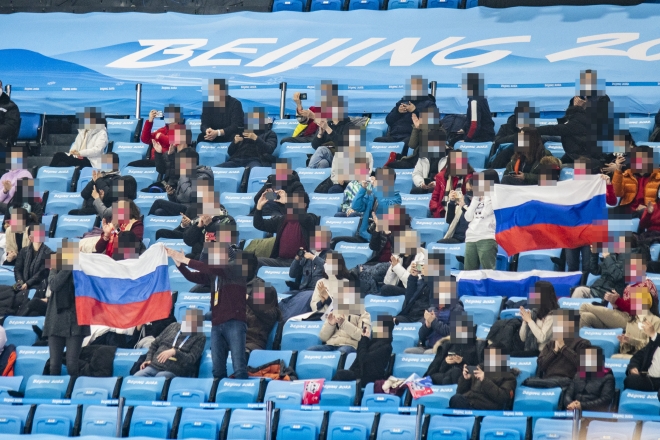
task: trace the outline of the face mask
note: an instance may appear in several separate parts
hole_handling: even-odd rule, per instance
[[[307,124],[308,120],[307,117],[303,116],[297,116],[297,119],[300,124]]]
[[[189,334],[193,332],[192,324],[184,320],[181,325],[181,332],[184,333]]]
[[[325,265],[324,263],[324,269],[325,273],[329,275],[333,273],[332,271],[332,267],[331,265],[326,263]]]

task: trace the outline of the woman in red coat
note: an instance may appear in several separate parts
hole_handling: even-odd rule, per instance
[[[435,175],[435,186],[429,206],[433,218],[441,218],[445,216],[449,192],[453,190],[462,190],[465,182],[470,180],[474,171],[472,167],[468,162],[468,154],[460,150],[448,151],[446,163],[443,169]]]

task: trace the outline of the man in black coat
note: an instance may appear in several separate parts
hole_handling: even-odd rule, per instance
[[[264,166],[270,166],[275,160],[273,153],[277,145],[277,133],[267,128],[266,115],[264,108],[255,108],[252,112],[248,112],[246,120],[246,130],[242,133],[235,135],[233,140],[228,149],[228,157],[227,161],[216,166],[231,168],[245,167],[250,168]]]
[[[588,138],[592,130],[592,121],[586,111],[587,102],[578,96],[573,98],[571,104],[568,108],[564,117],[558,119],[559,124],[536,127],[538,134],[552,136],[561,136],[563,148],[566,154],[562,159],[563,163],[571,163],[582,156],[592,157],[592,153],[588,147]],[[597,160],[601,159],[599,154]]]
[[[105,206],[111,206],[113,201],[112,198],[113,193],[112,188],[112,183],[120,178],[119,167],[119,159],[117,153],[109,153],[102,156],[102,171],[93,170],[93,177],[81,191],[80,193],[83,200],[83,207],[80,209],[76,209],[69,211],[69,215],[96,215],[97,211],[94,205],[95,198],[92,196],[95,189]]]
[[[645,333],[650,339],[648,343],[645,347],[634,354],[630,361],[626,372],[627,376],[624,381],[624,387],[627,389],[632,389],[640,391],[656,391],[660,390],[660,350],[660,338],[649,320],[643,322],[643,329]]]
[[[216,143],[233,141],[235,135],[241,134],[244,122],[244,113],[241,102],[227,94],[227,85],[224,79],[215,79],[209,82],[208,91],[208,101],[203,103],[203,107],[201,121],[201,132],[198,137],[197,142],[211,142]]]
[[[20,127],[20,113],[18,107],[10,98],[6,93],[4,93],[2,81],[0,81],[0,141],[7,141],[12,142],[17,138]]]
[[[289,197],[294,193],[304,193],[305,190],[296,171],[292,170],[286,160],[281,159],[276,163],[275,170],[275,174],[269,175],[264,185],[257,193],[254,198],[255,206],[259,201],[263,193],[267,192],[283,190]],[[262,215],[266,216],[285,215],[285,208],[284,204],[275,202],[277,200],[268,200],[264,206]]]

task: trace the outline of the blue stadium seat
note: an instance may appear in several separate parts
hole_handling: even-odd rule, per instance
[[[527,425],[527,417],[511,417],[485,416],[482,421],[480,436],[480,440],[524,440],[526,435]]]
[[[256,193],[262,188],[266,181],[269,175],[273,174],[273,168],[269,167],[254,167],[250,169],[250,174],[249,174],[247,191],[248,193],[252,192]]]
[[[518,267],[517,271],[521,272],[533,270],[542,270],[553,271],[557,270],[555,263],[552,262],[551,258],[559,258],[561,254],[561,249],[547,249],[545,250],[539,250],[523,252],[519,253]]]
[[[14,272],[14,268],[10,266],[0,266],[0,285],[12,285],[16,283]]]
[[[343,4],[340,0],[313,0],[312,2],[310,11],[327,10],[333,10],[338,11],[342,10]]]
[[[303,350],[298,353],[296,364],[296,369],[299,379],[305,380],[308,379],[323,379],[330,381],[334,375],[336,373],[341,355],[339,351],[322,352],[320,351],[309,351]]]
[[[255,205],[254,198],[257,193],[237,193],[220,191],[220,203],[224,206],[228,213],[234,217],[241,215],[242,216],[247,216]]]
[[[37,336],[32,326],[43,328],[45,317],[25,317],[7,316],[3,324],[6,334],[7,340],[7,344],[12,344],[16,346],[31,346],[37,341]]]
[[[27,420],[31,410],[31,406],[29,405],[16,406],[8,405],[3,405],[2,410],[2,414],[0,417],[0,434],[5,435],[17,435],[24,434],[24,431]]]
[[[199,155],[199,165],[203,165],[211,167],[214,167],[227,161],[228,157],[228,148],[231,143],[221,143],[199,142],[196,146],[196,150]]]
[[[649,140],[650,135],[653,130],[655,121],[653,116],[646,116],[642,117],[638,116],[628,116],[624,122],[635,142],[639,145],[645,145]]]
[[[10,397],[7,391],[19,391],[23,380],[23,376],[0,376],[0,400],[6,397]],[[2,428],[0,426],[0,433],[2,432]]]
[[[380,137],[386,135],[388,128],[386,120],[386,115],[380,115],[378,116],[372,116],[369,120],[366,129],[366,138],[367,142],[373,142],[376,137]],[[370,1],[368,0],[352,0],[349,4],[349,10],[362,9],[368,9],[377,10],[381,8],[383,3],[377,0]]]
[[[344,369],[350,369],[351,366],[355,360],[357,355],[356,353],[349,353],[346,358],[344,366]]]
[[[472,316],[474,324],[478,325],[483,324],[493,324],[499,315],[502,305],[502,296],[483,297],[463,295],[461,298],[466,312]]]
[[[633,440],[636,428],[636,422],[632,421],[622,421],[620,420],[615,422],[597,421],[592,421],[588,426],[586,438],[589,440]],[[657,397],[655,397],[656,403],[657,401]]]
[[[150,210],[155,200],[161,199],[164,200],[168,200],[167,193],[148,193],[138,192],[138,196],[134,201],[140,210],[143,215],[146,215]]]
[[[322,344],[319,335],[323,323],[319,321],[287,321],[284,325],[282,335],[281,350],[304,350],[312,346]]]
[[[249,354],[248,365],[250,367],[258,367],[267,363],[271,362],[275,360],[282,360],[287,368],[291,363],[293,354],[293,350],[254,350]]]
[[[176,414],[178,409],[175,407],[162,407],[136,406],[130,419],[129,437],[140,437],[140,436],[164,439],[171,438],[171,432]]]
[[[115,353],[115,357],[113,363],[113,376],[117,376],[126,377],[130,376],[130,371],[133,366],[140,356],[147,353],[147,349],[124,349],[118,348]]]
[[[302,402],[302,398],[304,387],[304,381],[289,382],[285,381],[277,381],[273,380],[268,382],[264,399],[264,401],[274,401],[276,405],[298,405]]]
[[[55,234],[55,238],[61,238],[68,237],[69,239],[75,237],[82,237],[83,234],[92,230],[97,218],[97,215],[60,215],[58,218]]]
[[[14,376],[23,376],[23,380],[19,391],[24,392],[28,381],[31,376],[42,374],[46,363],[50,356],[48,347],[40,347],[18,346],[16,349],[16,360],[14,368]]]
[[[155,167],[135,167],[127,166],[121,170],[121,174],[124,176],[132,176],[136,181],[138,190],[145,188],[147,188],[158,180],[158,172]]]
[[[399,154],[402,152],[404,146],[404,142],[367,142],[367,146],[366,151],[372,154],[373,158],[373,165],[375,169],[383,167],[392,152]],[[417,4],[417,0],[411,0],[411,4]],[[390,5],[394,4],[396,1],[391,1]]]
[[[416,406],[420,404],[424,405],[425,408],[444,409],[449,408],[449,401],[456,393],[457,385],[433,385],[432,388],[433,393],[413,400],[411,406]]]
[[[402,400],[399,396],[391,394],[374,393],[374,383],[367,383],[363,392],[361,404],[362,407],[367,407],[371,410],[376,410],[379,412],[398,412],[398,407],[402,405]]]
[[[509,360],[509,364],[510,368],[517,368],[520,372],[517,378],[518,386],[526,379],[531,376],[535,376],[537,368],[537,358],[533,357],[520,358],[516,357],[511,357]]]
[[[239,216],[234,216],[236,223],[236,227],[239,234],[239,238],[247,240],[252,239],[260,239],[265,237],[265,233],[261,231],[256,229],[253,225],[253,217],[249,216],[237,215]]]
[[[630,232],[637,233],[639,225],[640,219],[609,219],[608,222],[608,230],[611,231],[626,232]]]
[[[41,133],[45,119],[45,115],[43,114],[27,112],[20,112],[20,123],[19,132],[16,140],[20,143],[34,141],[38,143],[40,141]]]
[[[46,214],[48,215],[43,215],[42,218],[41,225],[42,223],[45,227],[48,234],[48,230],[49,231],[52,224],[53,218],[54,220],[54,215]]]
[[[279,140],[281,140],[287,137],[292,137],[295,129],[299,125],[297,120],[295,117],[291,119],[277,119],[273,121],[272,130],[276,133]],[[275,151],[275,156],[278,156],[281,147],[278,143],[278,146]]]
[[[413,172],[413,169],[395,169],[396,177],[394,188],[401,193],[410,194],[413,184],[412,176]]]
[[[592,303],[598,300],[591,298],[572,298],[567,297],[563,298],[559,298],[558,301],[559,307],[562,309],[579,310],[581,305],[587,303]]]
[[[49,214],[54,214],[63,215],[67,214],[74,209],[80,209],[83,204],[83,198],[77,193],[54,191],[50,191],[46,205],[45,212]]]
[[[188,292],[196,284],[185,279],[176,266],[169,266],[168,269],[170,284],[172,291],[183,292]]]
[[[623,383],[626,376],[626,372],[630,359],[623,359],[605,358],[605,367],[611,369],[615,379],[615,388],[621,390],[625,389]]]
[[[481,324],[477,326],[476,337],[477,339],[486,340],[489,332],[492,326],[488,324]]]
[[[560,171],[559,181],[573,180],[574,174],[574,169],[569,167],[562,167]]]
[[[649,415],[659,416],[660,412],[660,405],[657,392],[644,392],[630,389],[626,389],[621,392],[619,403],[619,413],[626,414]]]
[[[213,376],[212,372],[213,366],[211,349],[205,350],[200,363],[200,368],[198,377],[203,378],[212,378]],[[227,374],[229,375],[233,373],[233,369],[230,369],[231,363],[230,361],[231,357],[231,353],[229,353],[227,363]]]
[[[90,405],[84,409],[82,418],[80,436],[102,436],[113,437],[116,435],[117,423],[117,407]]]
[[[224,419],[228,416],[228,410],[205,409],[189,408],[184,408],[180,419],[177,439],[199,439],[218,440]]]
[[[94,169],[91,167],[85,167],[80,170],[80,172],[77,183],[76,191],[79,193],[83,190],[92,179],[92,174]]]
[[[339,194],[327,194],[311,193],[308,191],[310,198],[310,204],[307,211],[321,217],[333,217],[341,209],[341,205],[343,202],[344,197],[343,193]]]
[[[572,440],[572,427],[573,423],[572,420],[538,418],[534,426],[533,435],[533,440]]]
[[[515,394],[513,410],[515,411],[555,411],[559,409],[560,397],[562,393],[562,389],[560,387],[554,388],[540,389],[523,386],[517,386]]]
[[[413,8],[418,8],[420,7],[420,3],[416,0],[389,0],[388,6],[388,10],[397,9],[408,8],[406,9]]]
[[[278,293],[286,292],[291,289],[286,285],[286,281],[293,281],[293,279],[289,277],[289,267],[262,267],[257,271],[257,276],[269,283],[275,288]]]
[[[385,417],[381,417],[378,426],[377,436],[378,440],[390,440],[411,439],[415,438],[416,426],[416,415],[389,414]]]
[[[474,143],[461,141],[457,143],[454,148],[459,149],[467,153],[468,157],[468,162],[475,168],[481,168],[485,166],[491,150],[492,142],[482,142]]]
[[[553,156],[560,159],[564,156],[565,152],[563,146],[561,142],[547,142],[544,144],[545,148],[551,152]]]
[[[50,191],[69,192],[75,168],[76,167],[51,167],[43,166],[38,169],[36,180],[34,182],[36,191],[43,193],[45,191]]]
[[[175,239],[161,238],[157,240],[156,239],[155,243],[161,243],[166,246],[178,250],[180,250],[187,254],[191,252],[192,248],[185,243],[183,239]]]
[[[324,420],[325,415],[323,411],[305,411],[289,409],[281,410],[278,425],[277,434],[278,438],[294,440],[314,440],[319,438]]]
[[[160,229],[167,229],[171,230],[174,229],[180,225],[182,217],[180,216],[166,216],[146,215],[143,220],[144,224],[144,230],[143,237],[153,243],[156,241],[156,232]]]
[[[260,385],[260,381],[252,379],[234,379],[224,378],[219,382],[215,398],[215,403],[228,403],[239,404],[256,403],[259,397]]]
[[[465,8],[467,9],[480,6],[478,4],[478,0],[467,0],[466,3]]]
[[[62,399],[65,397],[70,381],[70,376],[55,376],[33,375],[28,380],[25,389],[25,398],[44,399]]]
[[[373,252],[369,247],[369,243],[361,243],[339,242],[335,245],[335,250],[341,253],[345,261],[346,266],[349,270],[359,265],[365,264],[372,256]]]
[[[130,376],[123,379],[120,391],[120,396],[126,398],[126,400],[157,401],[161,400],[165,379],[164,377],[138,377]]]
[[[429,217],[429,206],[432,194],[401,194],[402,205],[406,207],[406,213],[412,218],[425,218]]]
[[[457,9],[459,4],[459,0],[429,0],[426,7],[429,8],[446,8]]]
[[[366,440],[370,438],[372,428],[374,423],[375,413],[369,412],[361,412],[358,418],[354,412],[333,411],[330,415],[327,430],[327,440]]]
[[[333,238],[345,236],[355,236],[357,232],[358,226],[360,221],[360,217],[349,217],[345,218],[337,217],[323,217],[320,222],[321,226],[325,226],[330,229]]]
[[[260,440],[265,438],[266,428],[266,411],[261,411],[247,410],[241,409],[237,409],[232,411],[229,424],[227,431],[227,440]]]
[[[186,128],[192,132],[192,140],[196,140],[198,136],[201,132],[201,119],[197,118],[187,118],[185,121]]]
[[[432,361],[433,361],[435,354],[402,354],[396,356],[392,375],[398,378],[407,378],[412,374],[416,373],[420,376],[423,376]]]
[[[100,400],[111,399],[115,397],[115,393],[118,381],[118,377],[92,377],[82,376],[77,378],[72,391],[71,399],[79,399]]]
[[[380,315],[387,315],[394,316],[398,315],[402,308],[405,299],[405,295],[395,296],[366,295],[364,299],[365,309],[371,316],[374,321],[376,317]]]
[[[428,244],[436,242],[444,237],[448,229],[449,225],[446,223],[444,218],[413,218],[411,222],[411,227],[418,232],[420,238],[420,242]]]
[[[660,422],[646,421],[648,422],[644,422],[640,438],[640,440],[658,440],[658,434],[660,431]]]
[[[436,415],[432,415],[429,422],[427,433],[427,440],[466,440],[471,439],[475,421],[475,417],[453,417]]]
[[[117,141],[116,139],[113,148],[113,153],[117,154],[119,158],[119,169],[122,170],[131,162],[139,160],[143,160],[146,156],[149,146],[140,142],[135,143],[128,141]]]
[[[393,349],[393,353],[400,354],[407,348],[417,347],[419,340],[419,330],[423,324],[420,322],[414,322],[412,323],[401,323],[395,326],[392,333],[393,335],[392,345]],[[377,315],[372,315],[373,320]]]
[[[301,167],[296,169],[296,171],[303,186],[306,192],[311,196],[314,191],[319,184],[331,176],[331,168],[321,168],[313,169]],[[314,0],[317,1],[337,1],[335,0]]]
[[[212,169],[214,177],[214,190],[222,195],[225,193],[236,193],[239,191],[241,182],[245,171],[245,167],[231,168],[217,167],[213,166]]]
[[[459,262],[456,258],[456,256],[465,256],[465,243],[426,243],[426,249],[431,253],[440,251],[452,256],[451,261],[451,269],[463,270],[463,264]]]
[[[32,429],[31,434],[47,434],[63,436],[67,437],[72,436],[74,427],[78,418],[79,408],[75,405],[60,405],[42,404],[37,406],[32,422]]]
[[[279,146],[279,158],[284,159],[289,159],[290,163],[291,169],[305,168],[306,167],[308,155],[314,154],[316,150],[311,145],[311,143],[284,143]],[[339,0],[332,0],[337,1]]]
[[[660,244],[656,243],[650,246],[650,250],[651,258],[652,261],[657,261],[660,257]]]
[[[622,329],[597,329],[584,327],[579,330],[580,337],[581,337],[590,341],[592,345],[602,347],[604,356],[608,358],[619,352],[620,343],[616,337],[624,332]]]
[[[204,403],[209,401],[211,389],[213,382],[213,378],[192,378],[176,377],[171,380],[168,392],[167,401],[181,403]]]
[[[331,406],[346,406],[346,407],[354,405],[356,396],[357,387],[355,381],[334,381],[326,380],[321,392],[320,405]]]
[[[107,129],[109,141],[115,141],[115,147],[112,151],[116,151],[116,147],[118,143],[129,143],[133,141],[138,124],[138,119],[121,119],[107,118]]]

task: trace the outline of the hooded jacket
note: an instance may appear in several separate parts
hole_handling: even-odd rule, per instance
[[[608,412],[614,396],[615,388],[615,379],[610,369],[603,369],[602,374],[592,373],[583,374],[577,372],[565,393],[563,402],[565,407],[574,401],[579,401],[582,411],[595,411]]]
[[[277,145],[277,134],[271,130],[263,130],[257,132],[257,139],[253,140],[245,138],[237,144],[233,142],[229,145],[228,150],[229,160],[238,159],[251,159],[260,160],[264,166],[273,163],[275,160],[273,153]]]
[[[70,150],[70,151],[77,150],[80,157],[86,157],[90,162],[93,168],[101,169],[101,157],[108,144],[108,136],[106,127],[91,130],[81,129],[78,130],[78,134]]]
[[[461,394],[468,399],[473,409],[480,410],[508,410],[514,397],[517,384],[516,377],[510,369],[504,372],[486,373],[483,382],[473,376],[466,380],[462,374],[458,381],[457,394]]]
[[[7,94],[0,90],[0,140],[7,140],[12,141],[16,139],[18,135],[20,127],[20,113],[18,107],[10,98]]]
[[[252,350],[259,349],[266,349],[268,338],[275,324],[279,321],[281,314],[278,305],[276,290],[271,286],[265,287],[265,304],[254,304],[253,289],[257,278],[254,278],[247,283],[247,290],[248,294],[247,301],[246,318],[247,322],[246,345],[246,349]]]
[[[201,142],[207,142],[203,138],[208,128],[224,131],[224,136],[216,138],[213,142],[225,142],[228,138],[231,142],[236,134],[242,134],[240,129],[244,124],[244,112],[241,102],[235,98],[227,95],[225,99],[225,105],[222,107],[216,107],[211,103],[205,102],[203,107],[201,119],[200,134],[198,141],[201,137]]]
[[[388,135],[394,138],[398,141],[403,141],[410,136],[413,129],[412,115],[413,113],[419,116],[421,110],[428,108],[437,108],[436,104],[436,100],[434,96],[430,94],[416,99],[409,99],[412,97],[404,97],[397,102],[386,118],[386,122],[388,126]],[[409,101],[415,105],[415,109],[412,113],[408,112],[404,113],[400,113],[398,109],[401,104],[408,104]]]
[[[561,136],[562,144],[565,152],[573,161],[577,159],[581,156],[592,156],[587,144],[587,138],[591,129],[591,120],[588,116],[584,108],[577,106],[570,106],[566,111],[565,117],[559,119],[559,123],[555,125],[540,126],[536,128],[540,135],[557,136]]]

